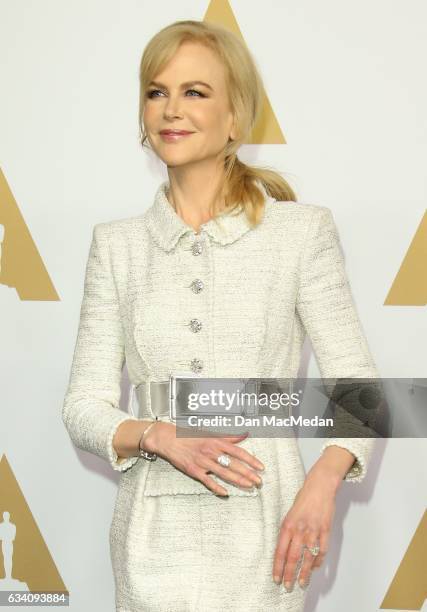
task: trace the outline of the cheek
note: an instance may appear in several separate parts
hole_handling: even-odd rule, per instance
[[[228,134],[229,136],[228,128],[224,121],[219,120],[218,116],[214,116],[212,120],[206,121],[200,127],[202,137],[200,141],[204,146],[210,150],[215,150],[224,145],[224,142],[228,140]]]
[[[200,126],[200,129],[205,130],[209,130],[221,134],[226,131],[228,126],[229,112],[224,108],[222,106],[206,104],[192,109],[191,118],[195,125]]]
[[[144,108],[143,115],[143,122],[147,129],[149,129],[154,123],[157,120],[158,112],[156,109],[149,105],[148,105]]]

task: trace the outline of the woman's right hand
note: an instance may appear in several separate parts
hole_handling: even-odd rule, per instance
[[[260,486],[262,482],[261,477],[254,471],[264,469],[264,465],[250,453],[236,444],[246,439],[247,433],[236,436],[218,437],[195,437],[189,438],[177,437],[175,424],[167,422],[160,422],[151,428],[144,438],[143,448],[148,452],[153,452],[161,457],[189,476],[197,479],[213,492],[227,497],[228,491],[207,475],[212,473],[233,484],[242,487]],[[222,466],[217,462],[217,457],[223,453],[228,454],[232,460],[227,468]]]

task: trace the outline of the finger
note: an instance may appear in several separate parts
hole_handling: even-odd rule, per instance
[[[208,476],[201,470],[200,475],[196,477],[210,490],[214,493],[223,496],[228,496],[229,494],[227,490],[223,487],[215,482],[212,478]]]
[[[324,560],[325,556],[326,553],[319,553],[319,555],[317,555],[314,561],[312,566],[312,570],[318,569],[322,564]]]
[[[203,458],[205,466],[227,480],[231,471],[240,476],[245,480],[242,480],[243,486],[253,486],[254,484],[258,486],[262,485],[262,478],[255,472],[249,468],[236,457],[231,460],[229,466],[225,467],[218,463],[218,459],[219,453],[218,448],[205,453]],[[238,483],[233,473],[232,478],[233,478],[232,482]],[[215,471],[213,468],[215,465]]]
[[[284,520],[281,527],[275,552],[273,564],[273,580],[278,583],[282,583],[286,556],[293,536],[293,527]]]
[[[228,467],[224,467],[208,457],[203,457],[203,467],[207,468],[212,473],[213,473],[227,481],[240,487],[252,487],[257,483],[250,477],[245,476],[239,469],[237,460],[231,460],[231,461]]]
[[[306,532],[305,543],[306,547],[304,549],[303,554],[303,558],[301,566],[298,577],[298,581],[301,587],[305,587],[308,583],[310,579],[312,567],[314,561],[316,556],[311,553],[307,546],[312,547],[316,546],[318,542],[319,538],[316,532]]]
[[[285,561],[284,580],[285,587],[288,589],[292,589],[297,567],[301,563],[303,552],[303,534],[299,531],[295,531],[294,536],[289,547]]]
[[[315,559],[313,563],[313,569],[320,567],[323,562],[328,549],[330,533],[330,531],[326,530],[321,530],[319,537],[319,544],[320,550],[319,554]]]
[[[255,470],[261,470],[266,469],[262,462],[255,457],[245,449],[234,444],[225,444],[221,445],[221,452],[224,452],[236,458],[245,463],[251,467]]]
[[[232,467],[233,470],[251,483],[251,485],[261,486],[262,482],[262,479],[259,474],[258,474],[251,469],[247,467],[245,463],[242,463],[240,459],[234,458],[236,459],[232,460],[229,467]]]

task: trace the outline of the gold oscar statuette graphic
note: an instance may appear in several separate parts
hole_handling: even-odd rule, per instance
[[[246,144],[286,144],[286,141],[273,111],[267,95],[264,90],[262,109],[259,117],[253,128],[251,136],[249,140]],[[228,0],[211,0],[203,19],[205,21],[220,25],[231,31],[245,43],[243,36]]]
[[[5,455],[1,455],[0,463],[0,592],[11,591],[42,593],[56,592],[68,596],[69,594],[50,553]]]
[[[426,211],[413,238],[394,281],[383,305],[416,306],[427,306],[427,211]]]
[[[381,604],[380,609],[397,610],[415,610],[420,611],[427,597],[427,510],[426,510],[419,524],[393,579],[384,599]]]
[[[3,173],[0,168],[0,303],[4,303],[5,299],[9,299],[12,294],[15,298],[15,291],[21,300],[58,301],[59,298],[44,264],[25,222],[10,188]]]

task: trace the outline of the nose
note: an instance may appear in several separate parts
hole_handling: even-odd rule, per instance
[[[164,114],[166,118],[171,118],[178,117],[182,116],[182,111],[180,110],[179,95],[174,96],[170,93],[166,104],[164,108]]]

